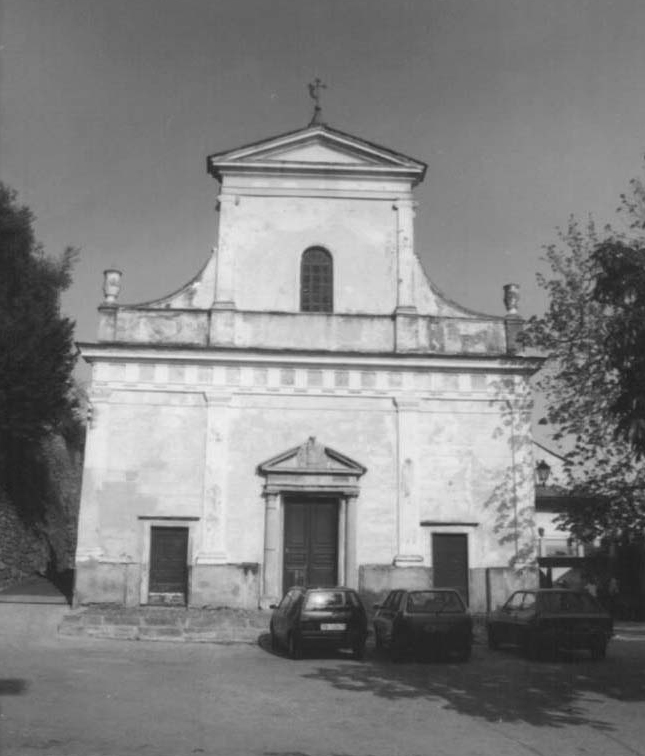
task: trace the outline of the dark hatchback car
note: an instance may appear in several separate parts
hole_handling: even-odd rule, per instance
[[[359,595],[355,590],[343,587],[327,588],[322,587],[306,588],[297,586],[290,589],[277,606],[272,605],[273,612],[270,622],[270,628],[272,648],[284,647],[292,659],[301,659],[304,653],[315,650],[351,650],[355,659],[363,659],[367,634],[367,616]]]
[[[491,614],[487,623],[488,642],[490,648],[494,649],[503,644],[519,645],[529,657],[536,658],[546,655],[554,656],[557,650],[588,650],[594,659],[605,658],[608,643],[613,633],[613,619],[592,596],[584,592],[561,589],[516,590],[503,606]]]
[[[473,626],[472,619],[459,593],[450,589],[431,589],[427,590],[392,590],[383,603],[375,605],[374,628],[377,649],[388,649],[393,662],[399,660],[408,652],[426,656],[444,656],[455,653],[463,662],[470,659],[473,639]]]

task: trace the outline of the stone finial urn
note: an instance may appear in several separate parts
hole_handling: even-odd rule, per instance
[[[109,269],[104,271],[104,281],[103,285],[104,303],[110,305],[115,304],[120,292],[122,272],[116,269]]]
[[[514,283],[510,283],[503,286],[504,296],[504,304],[507,311],[507,315],[518,315],[519,295],[519,285]]]

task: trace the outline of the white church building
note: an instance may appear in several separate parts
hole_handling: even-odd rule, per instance
[[[197,607],[267,607],[293,584],[349,585],[370,599],[395,586],[447,586],[459,589],[474,611],[485,611],[518,585],[537,584],[533,458],[530,427],[531,396],[528,381],[541,362],[518,352],[517,287],[505,286],[506,313],[491,316],[474,312],[445,298],[426,277],[413,243],[414,189],[427,173],[424,163],[314,121],[308,127],[208,157],[208,171],[217,184],[219,220],[214,251],[202,270],[176,293],[142,305],[119,303],[120,271],[106,271],[97,341],[78,345],[91,368],[91,418],[87,436],[76,561],[75,604],[181,604]]]

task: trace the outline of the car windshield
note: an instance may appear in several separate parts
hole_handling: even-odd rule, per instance
[[[542,611],[557,613],[595,613],[599,611],[599,606],[590,595],[583,593],[563,592],[554,591],[556,592],[540,594],[538,598],[538,605]]]
[[[346,606],[347,602],[347,598],[345,593],[341,591],[331,591],[317,591],[309,593],[305,599],[304,610],[314,611],[332,609]]]
[[[464,607],[463,603],[457,592],[447,591],[416,591],[408,594],[407,604],[406,608],[408,613],[432,613],[439,612],[443,613],[458,612],[464,612]]]

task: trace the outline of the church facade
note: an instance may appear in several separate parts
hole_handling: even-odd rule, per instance
[[[268,607],[292,584],[349,585],[372,598],[395,586],[449,586],[458,588],[475,612],[501,601],[512,587],[536,582],[530,377],[540,363],[519,353],[515,340],[520,326],[516,286],[505,286],[506,315],[492,316],[475,313],[445,298],[427,279],[414,248],[414,187],[425,178],[425,164],[322,124],[312,126],[208,157],[208,170],[219,186],[217,244],[202,270],[186,286],[160,300],[134,305],[119,304],[120,271],[106,271],[97,342],[78,345],[93,369],[76,562],[75,603]]]

